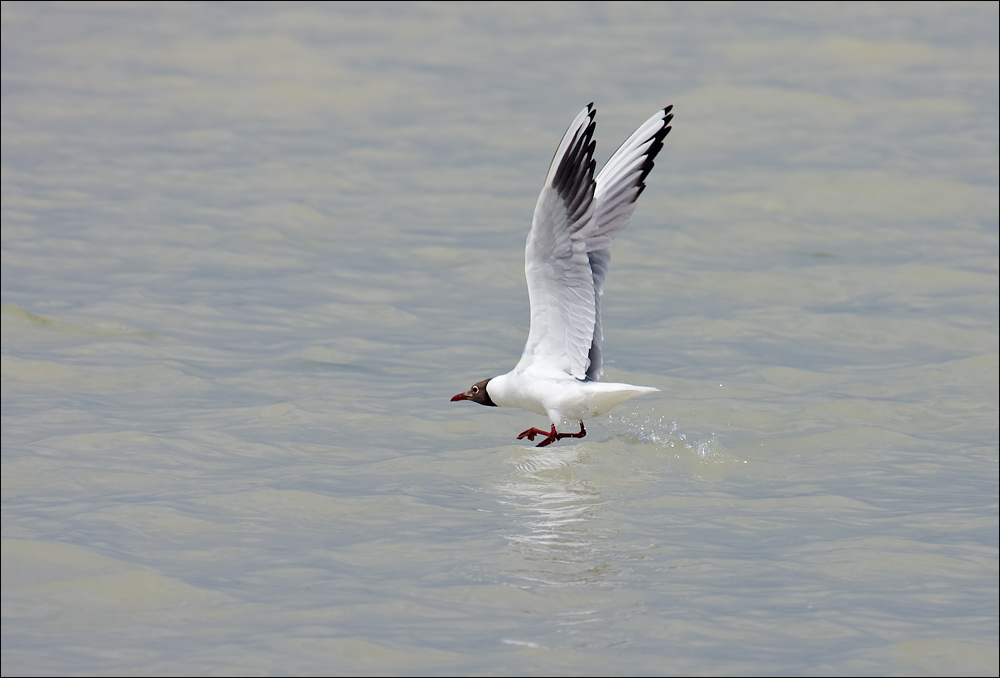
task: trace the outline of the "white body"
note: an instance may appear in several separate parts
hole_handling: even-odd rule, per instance
[[[572,377],[567,378],[556,375],[547,378],[538,376],[530,372],[520,372],[516,368],[509,373],[492,378],[485,387],[496,406],[521,408],[548,417],[551,423],[557,427],[564,420],[583,420],[604,414],[622,402],[641,395],[660,390],[655,388],[618,383],[605,383],[589,381],[580,381]]]

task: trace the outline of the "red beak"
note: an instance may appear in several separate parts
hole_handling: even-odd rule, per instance
[[[452,397],[450,400],[452,402],[464,400],[468,400],[470,398],[465,393],[461,393]]]

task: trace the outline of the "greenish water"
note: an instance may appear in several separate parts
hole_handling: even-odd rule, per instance
[[[998,5],[945,4],[585,4],[4,4],[2,62],[2,298],[3,674],[788,675],[997,675],[998,660]],[[654,110],[673,103],[677,118],[630,227],[615,243],[604,300],[606,378],[661,388],[589,423],[587,438],[536,450],[514,440],[540,417],[447,401],[474,380],[511,369],[528,333],[522,252],[535,200],[554,148],[574,114],[595,101],[599,164]]]

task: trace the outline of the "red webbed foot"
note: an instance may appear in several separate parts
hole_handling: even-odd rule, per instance
[[[519,434],[517,437],[518,440],[522,439],[526,437],[530,440],[534,441],[536,435],[549,436],[549,432],[533,427]],[[553,433],[554,431],[554,425],[553,427]]]
[[[580,431],[577,433],[557,433],[555,425],[552,425],[550,432],[546,432],[540,429],[534,427],[523,432],[516,438],[519,440],[526,437],[533,442],[536,435],[547,436],[535,447],[544,447],[558,440],[569,437],[576,438],[582,438],[587,434],[582,421],[580,423]]]

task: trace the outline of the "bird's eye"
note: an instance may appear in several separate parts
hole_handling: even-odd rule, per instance
[[[479,391],[479,387],[477,386],[473,386],[471,390],[472,390],[473,393],[478,393]]]

